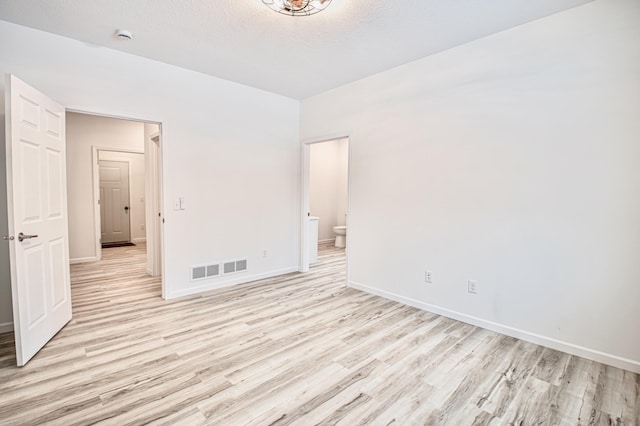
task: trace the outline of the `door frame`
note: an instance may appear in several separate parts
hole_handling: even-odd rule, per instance
[[[92,165],[93,187],[94,228],[96,237],[95,256],[97,260],[101,260],[102,251],[101,240],[101,222],[100,193],[99,156],[100,151],[140,154],[144,155],[144,151],[132,149],[107,148],[103,147],[92,146]],[[129,190],[129,205],[131,206],[132,183],[131,174],[132,165],[130,160],[105,160],[108,161],[116,161],[128,164],[129,172],[128,184]],[[132,237],[131,237],[133,229],[131,221],[132,215],[130,212],[128,217],[130,234],[129,238],[131,243]],[[147,227],[145,214],[145,232]],[[147,172],[145,167],[145,177]]]
[[[150,146],[156,146],[153,150],[145,149],[145,210],[152,209],[154,209],[148,217],[145,211],[145,222],[147,241],[147,273],[151,276],[164,276],[164,244],[161,238],[162,234],[162,226],[164,215],[162,208],[163,202],[161,166],[162,162],[162,129],[160,126],[160,131],[150,134],[148,140],[144,142],[146,147],[148,141]],[[148,180],[154,183],[152,185],[147,185]],[[165,293],[163,283],[163,299]],[[147,203],[152,203],[149,208]],[[150,245],[149,243],[150,238],[152,240]],[[150,218],[151,223],[148,222]]]
[[[346,223],[348,230],[351,219],[352,168],[351,163],[353,137],[351,132],[341,132],[333,135],[306,139],[302,141],[301,146],[301,199],[300,222],[300,263],[299,272],[309,272],[309,243],[310,239],[308,223],[308,214],[310,207],[310,145],[342,139],[348,139],[347,184],[347,191],[348,195],[347,204],[347,219]],[[346,283],[348,287],[350,279],[349,254],[350,254],[350,233],[347,231],[346,240]]]

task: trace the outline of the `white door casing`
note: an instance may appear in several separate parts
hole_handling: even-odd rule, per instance
[[[10,243],[11,282],[17,365],[23,367],[72,317],[71,305],[66,178],[65,108],[12,75],[7,75],[5,84],[7,170],[9,235],[14,238]],[[34,237],[19,242],[20,234]]]
[[[101,223],[101,243],[126,242],[130,242],[130,219],[129,172],[129,163],[122,161],[115,161],[99,160],[100,201]]]
[[[161,227],[162,215],[160,183],[161,176],[160,171],[161,156],[160,145],[160,133],[156,133],[151,135],[145,143],[145,196],[146,200],[145,207],[147,210],[147,272],[152,276],[160,276],[162,272],[161,269],[162,262],[161,255],[162,250],[161,243]]]

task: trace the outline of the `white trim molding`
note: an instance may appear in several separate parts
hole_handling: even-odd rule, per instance
[[[442,316],[460,321],[512,337],[591,360],[623,369],[636,373],[640,373],[640,362],[610,354],[530,332],[465,314],[403,296],[353,281],[349,281],[348,286],[355,289],[391,300]]]

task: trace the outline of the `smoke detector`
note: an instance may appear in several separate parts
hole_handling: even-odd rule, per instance
[[[116,37],[120,40],[129,41],[133,39],[133,36],[131,32],[126,30],[117,30],[116,33]]]

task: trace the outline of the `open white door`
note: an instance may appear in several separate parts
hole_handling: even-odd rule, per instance
[[[12,298],[17,362],[18,366],[24,366],[71,318],[71,307],[66,180],[65,109],[58,104],[12,75],[6,75],[6,133],[8,204]]]

